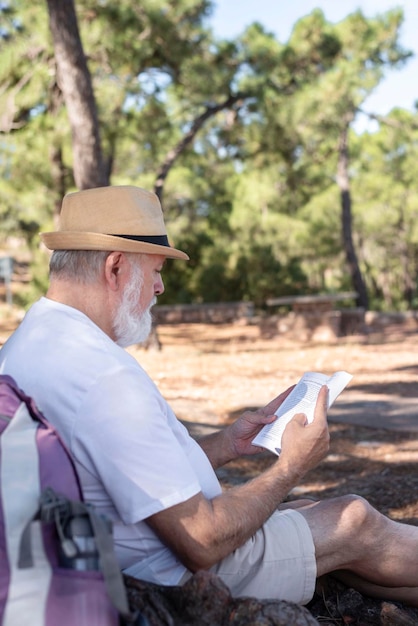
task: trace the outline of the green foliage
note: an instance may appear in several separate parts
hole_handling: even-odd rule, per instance
[[[366,97],[375,89],[388,67],[400,67],[410,57],[398,40],[403,16],[398,9],[368,19],[358,10],[334,26],[319,9],[297,21],[288,42],[281,42],[261,24],[251,24],[235,41],[216,40],[208,24],[213,5],[209,0],[76,1],[80,31],[93,82],[99,114],[103,150],[113,184],[135,184],[152,189],[160,167],[177,150],[164,186],[163,205],[168,228],[175,244],[190,253],[190,263],[169,262],[165,275],[166,289],[162,303],[251,299],[261,306],[269,296],[351,288],[342,248],[340,195],[336,182],[338,141],[343,126],[355,119]],[[0,210],[2,245],[10,235],[19,236],[34,255],[34,287],[37,294],[46,287],[46,261],[37,246],[36,232],[53,226],[62,193],[74,188],[71,134],[55,71],[46,4],[11,0],[0,7]],[[418,199],[415,187],[418,137],[416,115],[397,109],[376,133],[359,136],[350,132],[350,171],[353,206],[353,238],[374,307],[400,308],[417,306]],[[197,120],[207,114],[191,141],[181,144]]]
[[[39,248],[33,248],[29,270],[32,277],[30,283],[24,286],[14,297],[15,304],[25,309],[29,308],[29,306],[43,294],[46,293],[48,285],[48,264],[49,260],[46,251]]]
[[[274,255],[271,247],[254,244],[239,257],[236,268],[236,274],[240,279],[240,290],[243,295],[242,299],[254,301],[257,306],[263,306],[268,298],[283,295],[305,293],[309,290],[307,278],[302,269],[298,258],[290,258],[284,266]]]
[[[166,290],[159,300],[162,303],[184,302],[254,301],[257,306],[263,306],[267,298],[292,293],[301,293],[309,290],[307,278],[301,267],[300,258],[290,258],[284,265],[276,258],[270,245],[254,244],[231,246],[227,237],[215,241],[202,231],[197,237],[188,237],[175,244],[187,252],[192,260],[184,264],[177,262],[168,264],[164,273]]]
[[[418,273],[418,194],[415,181],[418,174],[418,119],[416,114],[412,114],[396,109],[376,133],[365,135],[357,139],[358,161],[357,166],[362,173],[361,179],[356,180],[354,189],[359,201],[355,209],[358,228],[362,235],[362,246],[372,293],[380,308],[391,308],[400,309],[408,307],[415,307],[418,294],[416,280]]]

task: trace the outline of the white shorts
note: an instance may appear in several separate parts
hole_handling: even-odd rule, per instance
[[[300,604],[307,604],[312,598],[314,593],[317,573],[314,545],[311,532],[305,518],[297,510],[289,509],[275,512],[264,525],[250,540],[216,565],[210,570],[221,578],[230,589],[232,596],[237,597],[249,596],[264,599],[284,600]]]

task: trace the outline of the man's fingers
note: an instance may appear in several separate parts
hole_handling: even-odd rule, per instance
[[[329,390],[328,390],[327,386],[322,386],[319,392],[315,408],[314,415],[314,420],[323,421],[327,421],[328,397]],[[296,413],[292,419],[297,422],[302,426],[306,426],[308,423],[306,415],[303,413]]]
[[[297,422],[301,425],[304,426],[308,423],[306,414],[302,413],[298,413],[293,416],[292,420]]]
[[[328,400],[329,392],[328,387],[325,385],[320,388],[317,400],[314,413],[314,419],[318,418],[317,417],[326,419],[328,407]]]
[[[278,408],[283,402],[293,389],[294,389],[295,385],[293,385],[280,394],[264,407],[263,411],[265,415],[271,415],[275,413]]]

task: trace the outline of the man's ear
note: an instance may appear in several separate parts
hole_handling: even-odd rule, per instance
[[[121,252],[110,252],[106,259],[104,269],[104,275],[105,281],[111,290],[116,291],[120,288],[123,275],[125,273],[129,270],[127,260],[125,254]]]

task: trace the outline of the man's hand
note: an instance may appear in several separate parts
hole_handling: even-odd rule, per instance
[[[277,419],[275,412],[295,386],[292,386],[280,394],[264,407],[254,411],[246,411],[231,425],[225,431],[225,437],[229,438],[232,453],[234,458],[244,455],[251,455],[256,454],[263,450],[262,448],[252,445],[252,441],[264,425],[271,423]]]
[[[328,388],[324,385],[320,390],[316,404],[314,415],[314,420],[309,424],[306,419],[305,415],[300,413],[295,415],[285,428],[282,438],[282,448],[279,461],[282,465],[286,465],[291,468],[301,477],[316,466],[328,454],[330,437],[327,420],[328,394]]]
[[[277,461],[251,480],[226,490],[211,500],[207,500],[201,492],[186,501],[159,512],[147,519],[148,523],[167,546],[173,550],[184,565],[192,571],[209,568],[234,550],[255,533],[283,501],[289,492],[297,483],[299,478],[322,458],[328,448],[328,431],[326,422],[327,402],[327,388],[323,387],[320,392],[315,411],[314,422],[306,425],[306,417],[298,413],[286,427],[282,442],[282,452]],[[247,411],[227,430],[232,434],[242,454],[251,447],[251,440],[262,425],[272,420],[274,412],[289,393],[289,388],[265,407],[255,412]],[[225,445],[224,437],[220,442]],[[218,459],[223,455],[218,452]]]
[[[199,443],[207,455],[213,467],[217,468],[234,459],[242,455],[252,455],[260,452],[262,448],[252,445],[251,442],[264,425],[274,421],[276,418],[275,412],[285,399],[294,387],[294,385],[275,398],[263,408],[253,411],[246,411],[231,425],[215,433],[206,436],[199,439]]]
[[[327,387],[322,387],[316,405],[314,421],[306,425],[306,416],[298,413],[287,425],[282,441],[282,452],[277,461],[251,480],[226,490],[211,500],[207,500],[201,492],[186,501],[159,512],[147,519],[148,523],[167,546],[173,550],[184,565],[192,571],[209,568],[234,550],[255,533],[283,501],[289,492],[297,483],[299,478],[320,461],[328,449],[329,437],[326,418],[327,410]],[[235,454],[249,454],[260,449],[251,445],[251,440],[264,424],[269,423],[275,419],[274,413],[290,392],[291,387],[262,409],[244,412],[236,422],[215,436],[211,435],[205,439],[207,447],[212,453],[211,460],[219,461],[231,455],[230,446],[226,441],[226,435],[234,442]]]

